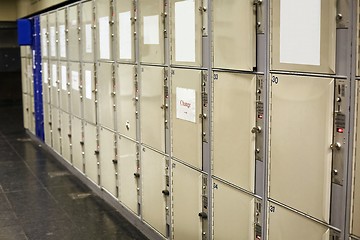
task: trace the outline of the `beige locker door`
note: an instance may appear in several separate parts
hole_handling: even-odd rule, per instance
[[[202,211],[202,174],[182,164],[172,162],[172,191],[173,203],[172,201],[173,209],[173,239],[178,240],[187,239],[198,240],[202,240],[202,221],[198,214]]]
[[[82,95],[81,83],[80,72],[80,65],[79,63],[69,62],[69,72],[70,92],[70,97],[71,113],[76,116],[80,118],[82,117],[81,109]]]
[[[34,96],[34,87],[32,86],[34,86],[33,82],[34,84],[33,71],[33,62],[32,57],[30,58],[28,58],[27,76],[28,81],[29,91],[30,95]]]
[[[330,147],[332,141],[333,117],[334,80],[324,78],[306,77],[283,75],[272,75],[273,82],[271,89],[271,123],[270,127],[271,131],[270,146],[270,177],[269,181],[270,197],[287,205],[306,213],[323,221],[329,222],[331,175],[331,171],[332,153]]]
[[[23,125],[25,129],[28,129],[29,127],[29,101],[28,97],[29,98],[27,94],[22,94],[23,110]]]
[[[27,94],[29,90],[28,91],[28,86],[27,75],[28,77],[27,68],[27,59],[25,58],[21,58],[21,74],[22,92],[23,94]]]
[[[335,73],[336,31],[336,0],[306,0],[302,1],[280,0],[272,0],[271,25],[271,69],[278,70],[300,71],[309,72]]]
[[[83,63],[82,66],[83,91],[83,103],[84,119],[89,122],[95,124],[96,124],[96,107],[95,100],[96,102],[95,93],[95,88],[94,65],[93,63]]]
[[[116,83],[116,102],[117,110],[116,108],[117,117],[116,115],[117,123],[117,129],[120,134],[124,135],[133,139],[136,139],[136,104],[135,99],[136,95],[135,84],[135,65],[117,64]]]
[[[79,42],[80,37],[79,33],[78,12],[78,5],[74,5],[69,7],[67,13],[68,33],[68,49],[69,47],[68,59],[71,61],[79,61],[80,41]]]
[[[86,176],[95,183],[99,185],[98,178],[98,158],[95,152],[97,149],[97,131],[96,126],[93,125],[88,123],[84,122],[84,150],[85,156],[84,154],[85,172]]]
[[[125,0],[119,0],[115,2],[116,14],[115,13],[116,31],[116,52],[117,60],[120,61],[129,62],[134,63],[135,44],[134,35],[135,30],[134,27],[135,27],[133,19],[135,18],[134,6],[133,2]]]
[[[52,136],[50,123],[51,121],[50,109],[50,105],[48,103],[44,103],[43,106],[43,110],[44,110],[43,114],[44,120],[44,128],[45,142],[48,146],[52,146]]]
[[[136,147],[136,143],[124,137],[118,136],[118,148],[119,164],[118,169],[119,175],[118,173],[119,179],[119,200],[132,211],[137,214],[138,201],[137,196],[137,180],[134,175],[134,173],[137,173],[137,164]]]
[[[255,136],[250,130],[255,126],[256,94],[256,76],[252,75],[220,72],[215,72],[218,80],[214,80],[214,101],[213,124],[213,174],[223,179],[252,192],[254,191],[255,168]]]
[[[116,181],[117,165],[112,161],[116,159],[115,154],[115,134],[107,129],[100,128],[99,135],[99,151],[100,173],[100,185],[114,196],[117,197]]]
[[[96,29],[97,33],[97,58],[100,60],[112,60],[113,58],[112,43],[112,36],[111,38],[112,32],[111,21],[113,21],[111,14],[111,9],[110,5],[112,1],[108,0],[97,0],[96,2],[95,0],[96,12],[96,17],[97,25]]]
[[[49,58],[55,60],[58,58],[57,49],[57,41],[56,24],[56,12],[51,12],[53,13],[49,13],[48,18],[48,22],[49,36],[48,41],[49,39]]]
[[[219,68],[235,69],[252,71],[255,66],[256,60],[255,52],[256,46],[256,36],[255,38],[256,30],[255,21],[256,17],[254,9],[253,1],[249,0],[243,1],[231,0],[226,2],[226,4],[222,1],[213,1],[213,48],[214,54],[213,59],[214,63],[214,67]]]
[[[164,12],[164,2],[161,0],[157,0],[149,1],[143,0],[139,2],[140,24],[140,61],[143,63],[153,63],[164,64],[164,25],[162,13]]]
[[[30,129],[29,127],[30,132],[34,134],[35,135],[36,135],[35,130],[35,117],[34,104],[34,100],[33,96],[29,95],[31,96],[29,96],[30,104],[29,110],[30,108],[29,117],[29,121],[30,125],[29,123]]]
[[[57,24],[58,44],[58,50],[59,60],[67,60],[67,35],[66,13],[66,9],[62,9],[58,11],[57,12]]]
[[[164,196],[162,192],[165,188],[166,184],[165,179],[165,157],[162,155],[154,151],[144,147],[142,149],[141,173],[142,171],[142,214],[144,221],[149,224],[164,236],[166,235],[166,219],[165,200]]]
[[[50,62],[50,69],[51,89],[51,105],[58,107],[59,105],[59,79],[58,72],[59,68],[58,67],[58,63],[55,61],[51,61],[53,62]]]
[[[60,94],[60,98],[59,105],[60,109],[61,109],[66,112],[70,112],[69,109],[69,97],[70,99],[69,91],[69,87],[70,83],[68,81],[68,75],[67,62],[59,62],[59,77],[60,85],[59,83]]]
[[[87,1],[89,2],[85,2],[81,3],[81,29],[82,29],[81,33],[82,45],[81,43],[82,49],[82,60],[88,62],[94,62],[94,33],[93,28],[94,30],[93,15],[93,2],[91,1]]]
[[[102,63],[98,63],[97,75],[98,105],[97,103],[98,109],[98,121],[100,125],[107,127],[114,130],[114,97],[113,74],[112,63]]]
[[[140,108],[141,134],[142,142],[156,149],[165,152],[165,128],[164,123],[165,119],[163,107],[164,109],[164,69],[159,67],[148,67],[142,66],[141,71],[141,83]]]
[[[71,161],[71,153],[70,128],[70,115],[67,113],[62,111],[61,116],[61,153],[63,158],[70,163]]]
[[[171,10],[170,11],[171,27],[170,31],[171,41],[171,63],[177,65],[200,66],[202,65],[202,12],[198,9],[202,8],[200,0],[170,0],[170,6]]]
[[[49,64],[47,60],[43,60],[42,65],[42,76],[43,86],[42,84],[43,92],[43,102],[46,103],[50,103],[50,87],[51,89],[49,82]],[[30,91],[31,85],[30,87],[28,83],[28,92]]]
[[[73,116],[71,118],[71,134],[72,154],[72,160],[73,166],[79,170],[80,172],[84,172],[83,163],[83,153],[84,151],[81,142],[83,142],[82,124],[82,120]],[[84,146],[86,147],[85,143]]]
[[[51,110],[52,111],[51,118],[52,139],[52,146],[53,150],[60,154],[60,149],[61,143],[60,136],[60,131],[59,110],[56,108],[52,107]]]
[[[273,240],[305,240],[303,239],[312,240],[326,240],[330,239],[330,231],[327,227],[305,217],[284,208],[272,203],[269,203],[270,209],[268,224],[268,238],[266,239]]]
[[[213,199],[213,233],[214,231],[213,239],[217,240],[220,239],[234,239],[245,240],[254,239],[254,197],[246,194],[224,183],[214,180]]]
[[[48,15],[41,15],[40,18],[40,26],[41,30],[40,34],[41,42],[41,54],[43,58],[48,58],[49,54],[48,53],[48,44],[49,40],[48,39],[49,35],[48,26]],[[20,48],[23,49],[25,48]]]
[[[202,111],[201,102],[201,72],[197,70],[176,69],[172,69],[172,91],[171,96],[172,104],[171,102],[172,132],[172,146],[173,156],[186,162],[200,169],[202,168],[202,124],[199,116]]]

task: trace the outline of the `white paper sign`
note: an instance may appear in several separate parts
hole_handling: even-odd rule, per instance
[[[109,17],[107,16],[105,17],[103,17],[99,18],[99,40],[100,58],[103,59],[109,59],[110,57],[110,34],[109,21]]]
[[[321,0],[280,0],[280,62],[283,63],[297,64],[314,65],[320,65],[320,50],[321,18]]]
[[[189,0],[187,1],[181,1],[175,3],[175,61],[191,62],[195,62],[195,4],[193,0]]]
[[[85,27],[85,49],[86,53],[92,53],[93,49],[92,51],[92,29],[91,24],[86,24]]]
[[[75,90],[79,91],[79,73],[76,71],[72,71],[71,74],[72,84],[72,88]]]
[[[52,79],[52,85],[53,87],[57,87],[57,68],[56,64],[53,64],[52,67],[52,75],[51,73]]]
[[[42,47],[43,45],[42,51],[43,49],[42,55],[46,57],[47,55],[48,48],[47,47],[47,40],[46,33],[47,31],[45,27],[44,29],[43,27],[41,36],[42,40]]]
[[[143,21],[143,28],[144,44],[159,44],[159,17],[158,15],[155,15],[151,16],[144,16]]]
[[[66,66],[61,66],[61,80],[62,90],[66,91],[67,89],[67,70]]]
[[[65,25],[60,25],[59,28],[59,43],[60,57],[66,58],[64,57],[66,57],[66,40],[65,29]]]
[[[176,118],[195,123],[196,121],[196,93],[194,89],[176,88]]]
[[[92,97],[92,72],[88,70],[85,70],[85,84],[86,90],[85,94],[86,98],[91,99]]]
[[[47,62],[43,62],[42,65],[43,81],[44,83],[48,84],[48,66]]]
[[[50,27],[50,46],[51,56],[55,57],[56,55],[56,36],[55,27]]]
[[[127,12],[119,13],[119,55],[121,59],[131,59],[132,55],[132,46],[131,35],[132,37],[131,30],[131,15],[130,11]]]

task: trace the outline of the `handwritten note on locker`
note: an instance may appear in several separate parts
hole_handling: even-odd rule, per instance
[[[53,87],[57,87],[57,66],[56,64],[52,64],[52,72],[51,76],[52,80],[52,85]]]
[[[132,55],[132,43],[131,38],[132,40],[131,27],[131,15],[130,11],[125,12],[119,13],[119,53],[120,59],[131,59]]]
[[[159,44],[159,34],[160,36],[159,29],[159,15],[155,15],[151,16],[144,16],[143,21],[143,30],[144,44]]]
[[[176,118],[195,123],[196,121],[196,91],[193,89],[180,88],[176,88]]]
[[[99,42],[100,58],[103,59],[109,59],[110,57],[110,36],[109,17],[107,16],[105,17],[103,17],[99,18]]]
[[[44,29],[43,27],[41,35],[42,45],[42,55],[46,57],[47,55],[48,50],[47,45],[47,39],[46,35],[47,31],[45,27]]]
[[[61,66],[61,80],[62,90],[66,91],[67,89],[67,70],[66,66]]]
[[[85,84],[86,90],[85,94],[87,99],[92,99],[92,72],[88,70],[85,70]]]
[[[66,40],[65,29],[65,25],[60,25],[59,28],[59,43],[60,57],[66,58],[64,57],[66,57]]]
[[[55,27],[50,27],[50,46],[51,56],[54,57],[56,56],[56,36]]]
[[[75,90],[79,91],[79,72],[75,71],[72,71],[71,74],[72,84],[72,88]]]
[[[48,66],[47,62],[43,62],[42,64],[43,82],[47,84],[48,84]]]
[[[195,4],[193,0],[189,0],[187,1],[181,1],[175,3],[175,61],[191,62],[195,62]]]
[[[91,24],[86,24],[85,27],[85,49],[86,53],[92,53],[93,49],[92,51],[92,38],[93,40],[92,33],[92,29]]]

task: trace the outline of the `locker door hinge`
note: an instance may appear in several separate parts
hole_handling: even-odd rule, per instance
[[[164,77],[163,94],[163,105],[162,107],[164,111],[164,119],[165,129],[167,129],[169,128],[168,123],[168,115],[169,107],[168,107],[170,103],[169,102],[169,89],[168,84],[169,70],[166,68],[164,68]]]
[[[167,28],[168,24],[168,14],[167,10],[168,8],[167,4],[168,6],[168,1],[163,1],[164,5],[163,6],[163,11],[161,15],[162,17],[162,21],[164,28],[163,33],[164,31],[164,38],[168,38],[168,32]]]
[[[263,76],[261,75],[257,75],[256,78],[256,109],[255,124],[257,125],[252,128],[251,132],[255,134],[255,160],[262,161],[263,159],[263,138],[264,134],[262,130],[263,129],[264,121],[264,113],[263,92]]]
[[[336,18],[337,28],[348,28],[349,26],[349,9],[350,1],[348,0],[337,0],[336,3]]]
[[[202,73],[201,93],[202,97],[201,101],[202,107],[202,112],[199,117],[202,121],[202,139],[204,143],[208,143],[208,132],[209,128],[208,111],[208,72],[205,70],[203,70]]]
[[[254,0],[253,4],[254,6],[254,12],[256,21],[256,25],[257,33],[259,34],[263,34],[265,31],[264,27],[265,27],[264,19],[263,14],[264,16],[264,9],[263,0]]]
[[[207,239],[208,231],[208,218],[209,214],[208,207],[209,203],[208,202],[208,194],[207,196],[208,189],[207,187],[208,179],[206,175],[203,175],[202,180],[202,211],[198,214],[202,221],[202,240],[206,240]]]
[[[166,157],[165,162],[166,165],[165,170],[165,181],[166,183],[165,188],[162,192],[165,198],[165,202],[166,208],[165,206],[166,212],[166,222],[167,226],[171,226],[172,225],[171,212],[171,199],[170,192],[171,194],[170,181],[170,176],[171,172],[170,168],[171,168],[170,158],[168,157]],[[167,237],[170,237],[170,231],[167,232]]]
[[[208,0],[203,0],[202,2],[202,6],[199,7],[199,11],[201,12],[202,16],[202,36],[207,38],[208,34],[208,3],[209,5]]]
[[[255,201],[254,212],[254,235],[256,240],[261,239],[262,237],[262,213],[261,215],[262,202],[260,199],[256,199]]]
[[[330,232],[330,239],[328,240],[341,240],[340,232],[336,231],[333,229],[331,229]]]

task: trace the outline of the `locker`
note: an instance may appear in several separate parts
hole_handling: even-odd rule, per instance
[[[72,154],[72,160],[73,166],[79,170],[80,172],[84,173],[83,161],[84,149],[86,146],[85,144],[81,144],[84,142],[83,133],[82,120],[76,117],[72,116],[71,119],[71,134]],[[86,133],[84,133],[84,136],[86,136]],[[86,158],[85,161],[86,163]]]
[[[51,63],[50,61],[50,69],[51,77],[50,75],[51,83],[51,105],[58,107],[59,105],[59,87],[58,82],[59,84],[58,75],[58,64],[56,61],[52,61]]]
[[[83,103],[84,119],[89,122],[95,124],[96,124],[96,107],[95,100],[96,102],[95,87],[95,83],[94,72],[95,74],[94,68],[94,64],[92,63],[83,63],[82,66],[83,91]]]
[[[100,125],[107,127],[114,130],[114,90],[115,92],[114,86],[113,63],[102,63],[98,62],[97,76],[98,102],[97,107],[98,105],[98,121]]]
[[[114,196],[117,197],[117,186],[116,182],[117,168],[117,163],[115,153],[115,134],[108,130],[100,127],[99,136],[99,151],[100,173],[100,185]]]
[[[138,172],[137,159],[136,143],[124,137],[118,136],[118,148],[119,164],[118,169],[119,175],[118,173],[119,179],[119,200],[132,211],[136,214],[138,213],[138,201],[137,197],[138,195],[137,186],[138,188],[137,180],[133,174]]]
[[[59,59],[62,60],[67,60],[67,38],[66,33],[67,33],[66,14],[66,9],[62,9],[57,11],[57,24],[58,44],[58,49]]]
[[[256,46],[256,29],[255,22],[256,14],[255,16],[253,1],[244,1],[230,0],[225,4],[221,1],[213,1],[213,49],[214,53],[213,60],[214,67],[219,68],[235,69],[252,71],[255,66],[256,60],[255,56]]]
[[[172,177],[173,214],[173,240],[180,240],[185,239],[202,240],[202,222],[199,214],[202,210],[202,174],[182,164],[172,162]]]
[[[147,67],[143,66],[141,69],[141,85],[140,108],[140,118],[141,132],[142,142],[156,149],[165,152],[165,128],[164,124],[165,120],[164,107],[164,69],[157,67]]]
[[[96,27],[97,35],[97,56],[98,60],[113,60],[112,39],[112,22],[114,21],[113,17],[113,9],[111,5],[113,1],[107,0],[95,0],[97,28]]]
[[[57,40],[58,42],[56,31],[56,12],[52,12],[48,14],[48,19],[49,37],[49,57],[54,60],[55,60],[58,58],[57,49]]]
[[[80,76],[80,64],[78,63],[69,62],[68,67],[69,65],[69,77],[71,88],[70,93],[70,97],[71,113],[76,116],[80,118],[82,117],[81,106],[81,104],[83,96],[82,92],[82,88],[80,87],[82,84]]]
[[[33,82],[34,84],[33,73],[33,62],[32,57],[30,58],[28,58],[27,73],[28,84],[29,88],[29,92],[32,97],[34,94],[34,86]]]
[[[52,146],[52,139],[51,124],[50,126],[51,120],[51,114],[50,109],[51,109],[49,104],[48,103],[44,103],[43,106],[44,128],[45,142],[48,146]]]
[[[61,138],[61,133],[59,115],[59,111],[57,108],[51,107],[51,122],[52,140],[52,147],[59,155],[61,152],[61,141],[60,136]]]
[[[148,223],[160,233],[165,236],[166,234],[166,223],[165,198],[162,192],[165,188],[166,184],[165,177],[165,157],[162,155],[154,151],[144,147],[142,149],[142,159],[141,163],[142,179],[142,214],[144,221]]]
[[[48,61],[44,60],[43,59],[42,66],[42,78],[43,82],[42,86],[43,90],[43,102],[46,103],[50,103],[50,87],[51,89],[49,82],[49,66]],[[29,87],[30,89],[30,86]]]
[[[20,57],[22,58],[26,58],[27,56],[27,51],[26,47],[28,46],[20,46]]]
[[[271,111],[271,129],[269,179],[270,197],[285,204],[326,222],[329,222],[331,175],[331,169],[332,153],[330,147],[332,142],[334,86],[334,80],[332,79],[309,77],[278,75],[272,75],[271,98],[272,98]]]
[[[99,183],[98,178],[98,157],[95,153],[96,150],[98,150],[97,141],[97,131],[96,126],[93,125],[88,123],[84,122],[84,148],[85,156],[84,154],[85,172],[86,176],[96,184],[98,184]]]
[[[202,9],[200,0],[170,0],[170,6],[171,10],[170,11],[171,27],[170,31],[171,37],[171,63],[175,65],[202,66],[202,11],[199,9]]]
[[[217,78],[214,82],[214,99],[213,122],[213,174],[221,178],[249,191],[254,191],[255,167],[255,136],[250,130],[255,126],[256,94],[256,77],[253,75],[219,72],[213,73]],[[235,119],[236,124],[233,124]]]
[[[78,5],[74,5],[69,7],[67,12],[68,32],[68,46],[69,50],[68,59],[71,61],[79,61],[80,41],[78,17]]]
[[[40,26],[41,30],[40,34],[41,38],[41,52],[42,58],[48,58],[48,42],[49,42],[48,38],[49,34],[48,29],[48,15],[41,15],[40,18]],[[23,47],[22,49],[24,49]]]
[[[116,15],[115,14],[116,20],[116,38],[117,36],[116,45],[116,51],[117,61],[121,61],[134,63],[135,43],[134,36],[135,29],[134,20],[133,20],[135,16],[134,7],[133,3],[131,1],[123,0],[115,1]]]
[[[202,111],[201,102],[201,72],[197,70],[176,69],[172,69],[172,89],[171,98],[172,102],[171,105],[172,141],[172,146],[173,156],[186,162],[200,169],[202,168],[202,123],[199,116]]]
[[[81,26],[82,32],[81,30],[82,48],[82,60],[86,62],[94,62],[94,35],[93,31],[94,27],[93,18],[93,2],[91,1],[87,1],[89,2],[85,2],[81,3]]]
[[[136,66],[132,65],[121,64],[117,64],[116,83],[116,104],[116,108],[117,129],[120,134],[127,136],[133,139],[136,139],[136,103],[135,76],[135,70]]]
[[[21,58],[21,72],[22,92],[23,94],[27,94],[29,90],[28,83],[28,79],[27,81],[28,76],[27,69],[27,59],[25,58]]]
[[[23,125],[25,129],[29,129],[29,98],[27,94],[22,94],[23,108]]]
[[[70,120],[70,116],[68,113],[61,111],[61,120],[60,124],[61,128],[61,154],[64,159],[70,163],[71,161],[71,140],[70,142],[71,137]]]
[[[318,0],[314,1],[310,0],[296,2],[289,0],[274,0],[272,3],[271,22],[271,64],[270,68],[274,70],[282,70],[323,73],[327,73],[331,74],[335,72],[336,31],[336,4],[335,0]],[[303,14],[305,12],[308,14]]]
[[[60,98],[59,105],[60,109],[66,112],[70,112],[69,105],[69,96],[70,98],[69,92],[70,94],[69,88],[68,88],[70,84],[68,81],[68,75],[67,66],[67,62],[59,62],[59,77],[60,82],[59,87],[60,91],[59,98]]]
[[[305,217],[272,203],[269,203],[270,213],[269,211],[268,230],[268,240],[286,240],[288,239],[297,240],[309,239],[314,240],[325,240],[330,239],[330,231],[327,227]]]
[[[143,0],[139,2],[140,26],[140,61],[143,63],[151,63],[164,64],[164,34],[163,36],[164,28],[163,16],[162,14],[164,11],[164,3],[162,0],[148,1]]]
[[[236,239],[243,240],[254,239],[254,197],[246,194],[228,185],[214,179],[213,184],[214,187],[213,192],[213,239]]]

